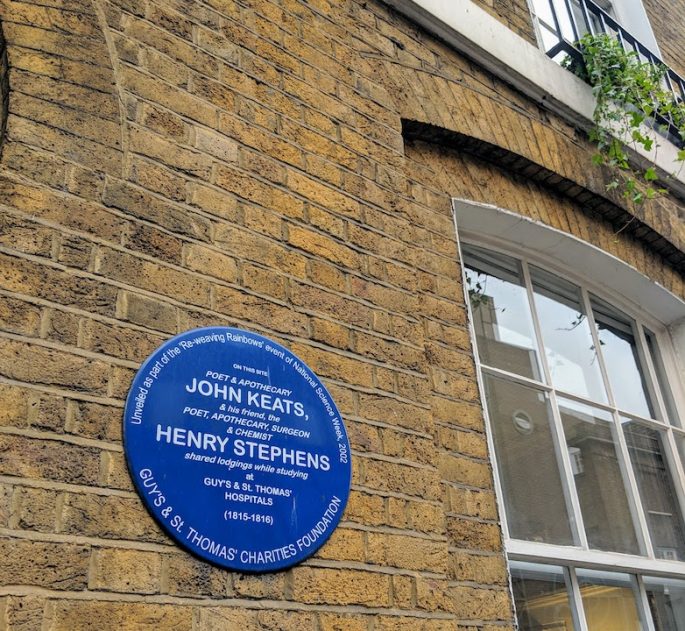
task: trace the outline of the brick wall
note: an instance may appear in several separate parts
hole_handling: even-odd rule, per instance
[[[1,152],[3,142],[8,111],[9,97],[9,80],[8,65],[4,35],[0,26],[0,150]]]
[[[167,0],[46,3],[0,0],[13,83],[7,137],[0,167],[0,577],[0,606],[7,629],[250,629],[511,631],[511,609],[450,208],[451,195],[498,204],[565,230],[608,250],[682,296],[682,277],[640,239],[656,233],[673,245],[684,240],[677,201],[668,197],[637,210],[605,195],[603,174],[590,166],[590,148],[575,131],[379,4],[359,1],[201,2]],[[304,359],[323,378],[344,415],[354,453],[352,494],[341,525],[314,558],[286,572],[257,577],[219,570],[186,554],[159,531],[132,488],[120,445],[123,400],[140,361],[168,336],[191,327],[211,324],[246,327],[278,340]],[[445,129],[463,141],[458,147],[403,138],[403,119]],[[620,212],[638,214],[628,227],[617,234]]]
[[[682,35],[685,30],[685,2],[681,0],[665,3],[654,0],[644,0],[644,6],[647,13],[664,61],[677,72],[680,76],[685,78],[685,51],[682,44]]]

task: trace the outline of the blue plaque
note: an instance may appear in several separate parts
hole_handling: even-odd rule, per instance
[[[225,327],[190,330],[167,341],[146,360],[134,378],[124,411],[124,446],[131,474],[145,505],[174,540],[203,559],[236,571],[267,572],[289,567],[309,557],[327,540],[341,519],[349,494],[351,475],[350,449],[343,421],[327,389],[301,360],[282,346],[256,333]]]

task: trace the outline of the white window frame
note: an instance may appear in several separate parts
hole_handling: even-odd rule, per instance
[[[685,396],[680,379],[683,368],[679,363],[670,328],[676,328],[680,333],[685,315],[685,302],[613,256],[566,233],[498,207],[454,198],[453,209],[460,260],[462,243],[487,248],[545,268],[581,287],[586,313],[590,314],[588,292],[592,292],[635,319],[644,367],[652,384],[659,383],[641,326],[646,326],[655,336],[667,380],[683,427],[679,427],[630,414],[643,424],[662,432],[666,459],[673,479],[681,514],[685,517],[685,469],[677,450],[676,436],[685,441]],[[632,466],[626,473],[632,497],[638,498],[636,533],[643,556],[593,550],[588,547],[576,491],[571,493],[576,533],[580,536],[581,547],[549,544],[510,538],[494,443],[494,438],[485,398],[483,375],[470,309],[467,284],[463,282],[464,298],[469,309],[469,329],[477,367],[477,378],[483,406],[489,452],[507,560],[548,564],[564,567],[571,590],[572,601],[581,602],[580,590],[574,568],[593,568],[630,574],[643,629],[654,630],[642,576],[685,579],[685,562],[656,559]],[[548,374],[544,384],[489,366],[486,371],[523,385],[527,384],[556,396]],[[562,448],[556,456],[561,461],[567,481],[572,479],[569,455]],[[581,631],[588,631],[583,609],[572,604],[576,623]],[[659,418],[668,419],[666,406],[658,392],[653,403]],[[613,400],[606,407],[582,397],[570,397],[617,414]],[[617,434],[625,462],[630,463],[623,434],[621,430]],[[552,405],[555,429],[563,435],[563,430],[556,406]],[[537,340],[542,339],[539,323],[534,309],[532,314]],[[529,303],[533,304],[530,279],[524,264]],[[600,361],[605,386],[608,381],[604,362]],[[650,305],[650,314],[641,306]]]

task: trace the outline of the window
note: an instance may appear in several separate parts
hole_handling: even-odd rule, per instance
[[[589,31],[596,33],[608,33],[621,38],[631,36],[657,56],[659,52],[657,43],[641,0],[530,0],[539,38],[540,46],[555,59],[560,60],[569,52],[568,46],[559,46],[563,41],[571,45]]]
[[[669,342],[659,324],[603,295],[602,291],[556,271],[546,262],[511,255],[497,246],[461,243],[465,290],[468,299],[497,478],[497,489],[520,631],[625,631],[630,630],[685,631],[685,502],[683,467],[685,431],[677,403],[679,395],[668,386]]]

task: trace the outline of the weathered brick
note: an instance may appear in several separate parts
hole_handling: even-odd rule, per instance
[[[300,566],[292,569],[292,597],[302,602],[316,604],[388,606],[390,589],[389,577],[384,574],[355,570],[304,567]],[[345,589],[341,589],[341,585],[345,585]]]
[[[226,571],[194,558],[186,554],[167,555],[163,560],[166,574],[166,586],[164,591],[176,596],[195,596],[199,595],[217,597],[224,597],[232,595],[232,591],[230,577]]]
[[[4,578],[6,585],[32,585],[60,590],[81,590],[86,588],[89,557],[90,552],[87,546],[59,543],[34,542],[17,539],[1,538],[0,543],[0,573]]]
[[[445,573],[447,566],[447,544],[443,541],[435,541],[422,538],[397,535],[369,533],[368,538],[369,562],[405,569]]]
[[[55,602],[50,616],[48,630],[53,631],[94,631],[102,628],[104,623],[109,628],[124,631],[138,631],[145,628],[170,629],[190,629],[194,623],[192,609],[187,606],[148,604],[143,603],[72,600],[59,600]]]
[[[133,593],[155,593],[159,592],[161,562],[160,555],[156,553],[133,550],[113,549],[93,549],[93,558],[89,575],[88,584],[89,589]]]
[[[107,495],[66,493],[64,496],[59,517],[60,531],[70,535],[80,535],[106,539],[116,539],[162,543],[168,543],[168,538],[164,535],[138,499]]]

